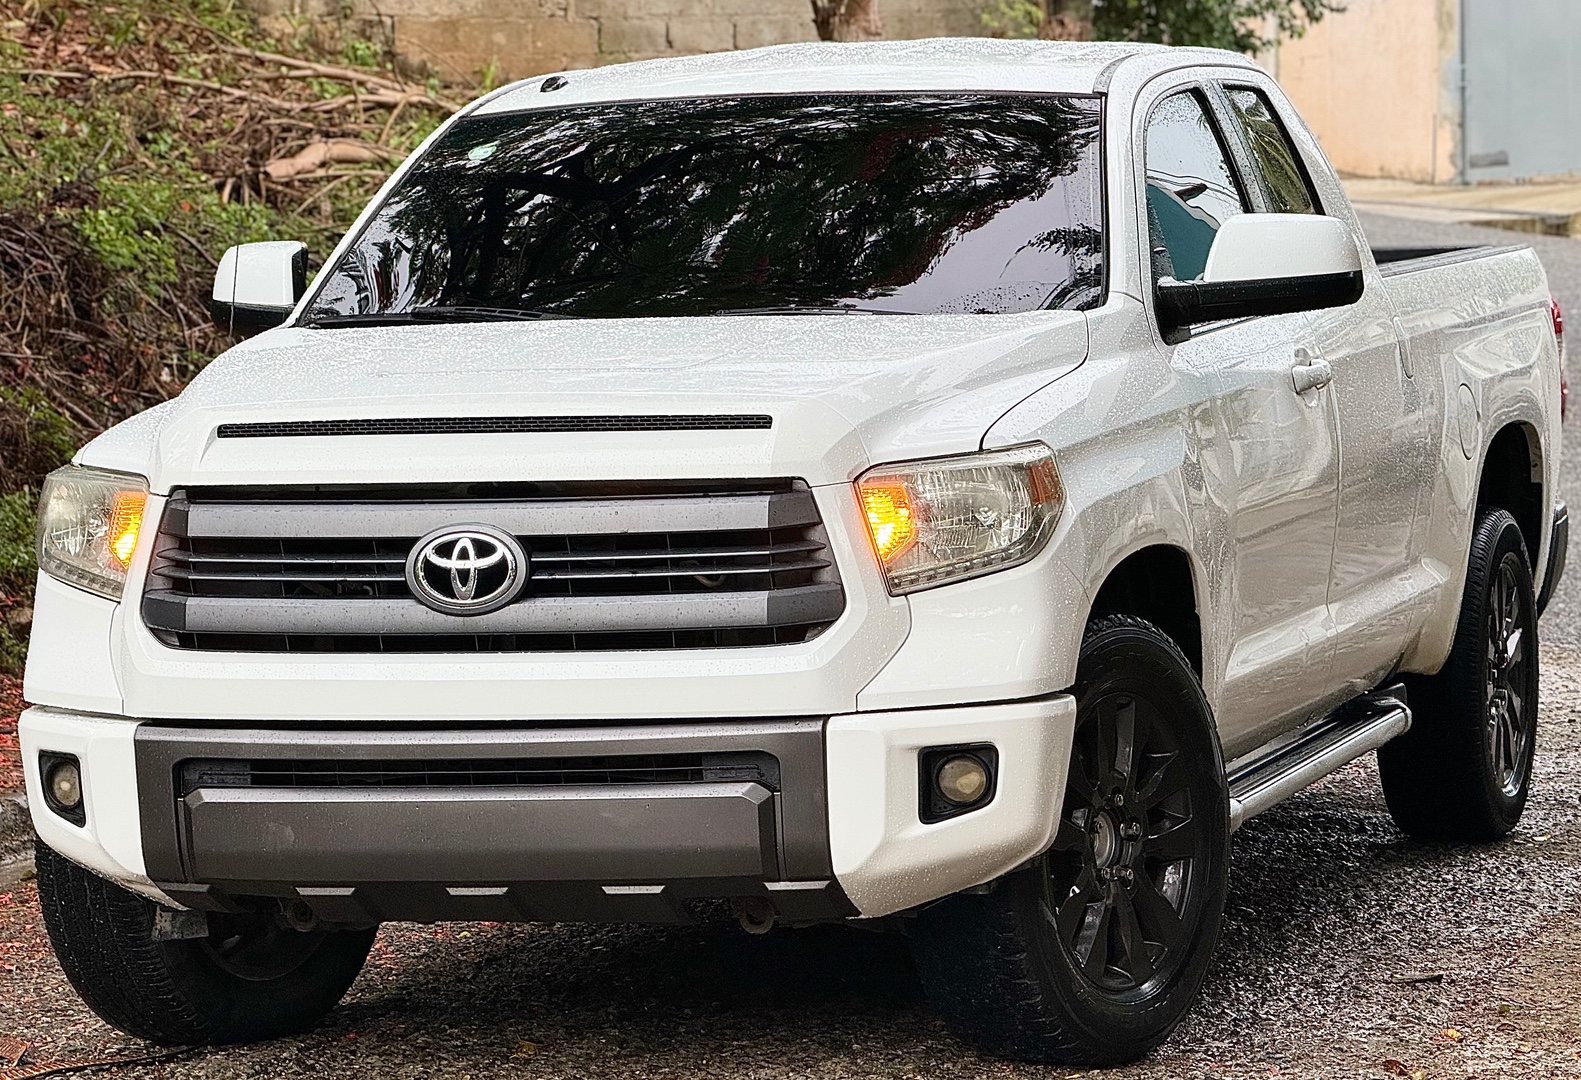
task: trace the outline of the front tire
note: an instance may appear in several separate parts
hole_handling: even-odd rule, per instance
[[[1089,625],[1078,666],[1075,746],[1058,833],[1050,850],[982,895],[957,895],[921,911],[910,935],[914,957],[929,998],[958,1035],[987,1052],[1016,1060],[1104,1067],[1138,1060],[1164,1040],[1195,1001],[1216,945],[1227,891],[1229,849],[1228,792],[1216,730],[1196,676],[1175,643],[1143,619],[1109,615]]]
[[[158,905],[78,867],[38,841],[35,859],[40,900],[49,937],[66,977],[95,1014],[122,1031],[163,1045],[191,1045],[256,1041],[297,1032],[310,1027],[338,1003],[362,967],[377,930],[302,933],[285,927],[271,915],[211,915],[208,939],[155,941],[154,923]]]
[[[1473,534],[1459,621],[1450,657],[1438,675],[1408,679],[1409,700],[1414,715],[1413,728],[1378,751],[1379,769],[1388,810],[1402,830],[1420,839],[1487,843],[1507,835],[1521,819],[1529,792],[1534,759],[1538,700],[1538,651],[1536,606],[1524,540],[1515,519],[1503,509],[1482,509]]]

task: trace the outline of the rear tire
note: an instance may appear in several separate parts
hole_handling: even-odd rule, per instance
[[[957,895],[923,910],[911,930],[912,950],[928,996],[956,1034],[984,1051],[1014,1059],[1078,1066],[1108,1066],[1136,1061],[1164,1041],[1195,1001],[1216,946],[1226,895],[1229,851],[1228,792],[1216,730],[1197,678],[1176,644],[1149,622],[1110,615],[1089,624],[1078,665],[1076,738],[1059,830],[1051,850],[983,895]]]
[[[1409,699],[1414,718],[1411,730],[1378,750],[1379,769],[1388,809],[1401,829],[1419,839],[1489,843],[1508,834],[1521,819],[1529,792],[1534,758],[1538,700],[1538,631],[1530,568],[1523,536],[1513,516],[1501,509],[1482,509],[1473,534],[1459,621],[1450,657],[1436,676],[1408,678]]]
[[[272,915],[209,915],[211,936],[202,940],[154,941],[155,903],[87,872],[39,841],[35,847],[38,888],[48,935],[67,978],[90,1008],[109,1024],[132,1035],[165,1045],[251,1042],[308,1029],[339,1002],[363,966],[377,930],[300,933],[282,926]]]

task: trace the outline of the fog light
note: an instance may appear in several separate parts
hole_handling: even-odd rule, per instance
[[[939,767],[935,781],[940,794],[950,802],[963,805],[975,802],[986,792],[988,785],[988,772],[982,761],[973,756],[963,755],[947,759]]]
[[[40,755],[40,773],[43,783],[45,802],[54,813],[80,827],[86,823],[79,762],[76,756],[45,752]]]
[[[992,801],[995,795],[998,752],[991,744],[924,748],[919,754],[920,821],[933,823],[978,809]]]
[[[50,790],[54,801],[64,809],[73,809],[79,806],[81,801],[80,773],[77,766],[67,761],[55,766],[50,775]]]

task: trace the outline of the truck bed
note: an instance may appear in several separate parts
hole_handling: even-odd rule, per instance
[[[1382,275],[1391,276],[1523,250],[1526,245],[1475,245],[1471,246],[1428,247],[1375,246],[1370,249]]]

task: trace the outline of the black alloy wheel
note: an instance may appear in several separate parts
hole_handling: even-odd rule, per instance
[[[1528,657],[1535,644],[1526,633],[1520,577],[1521,566],[1519,554],[1507,551],[1498,565],[1487,610],[1485,696],[1487,751],[1497,786],[1507,798],[1516,798],[1524,788],[1534,726],[1530,721],[1536,701],[1529,698]]]
[[[1227,892],[1229,854],[1228,789],[1214,721],[1195,672],[1176,644],[1156,626],[1133,616],[1107,615],[1090,622],[1078,663],[1070,767],[1058,827],[1049,850],[982,890],[960,894],[921,909],[908,927],[913,954],[928,997],[955,1033],[986,1052],[1021,1060],[1089,1067],[1123,1064],[1142,1058],[1168,1036],[1194,1003],[1213,957]]]
[[[1448,659],[1435,675],[1405,678],[1413,720],[1410,730],[1378,750],[1378,764],[1386,802],[1397,824],[1407,833],[1425,840],[1489,842],[1507,835],[1520,820],[1529,794],[1534,764],[1538,710],[1538,626],[1526,539],[1514,518],[1504,509],[1482,507],[1472,534],[1458,624]]]
[[[1077,733],[1065,804],[1056,841],[1042,865],[1046,909],[1072,965],[1097,990],[1124,999],[1174,975],[1188,952],[1182,913],[1196,904],[1194,892],[1204,877],[1196,872],[1201,852],[1211,846],[1211,836],[1195,813],[1184,757],[1167,720],[1151,702],[1121,691],[1087,704],[1087,714]]]

